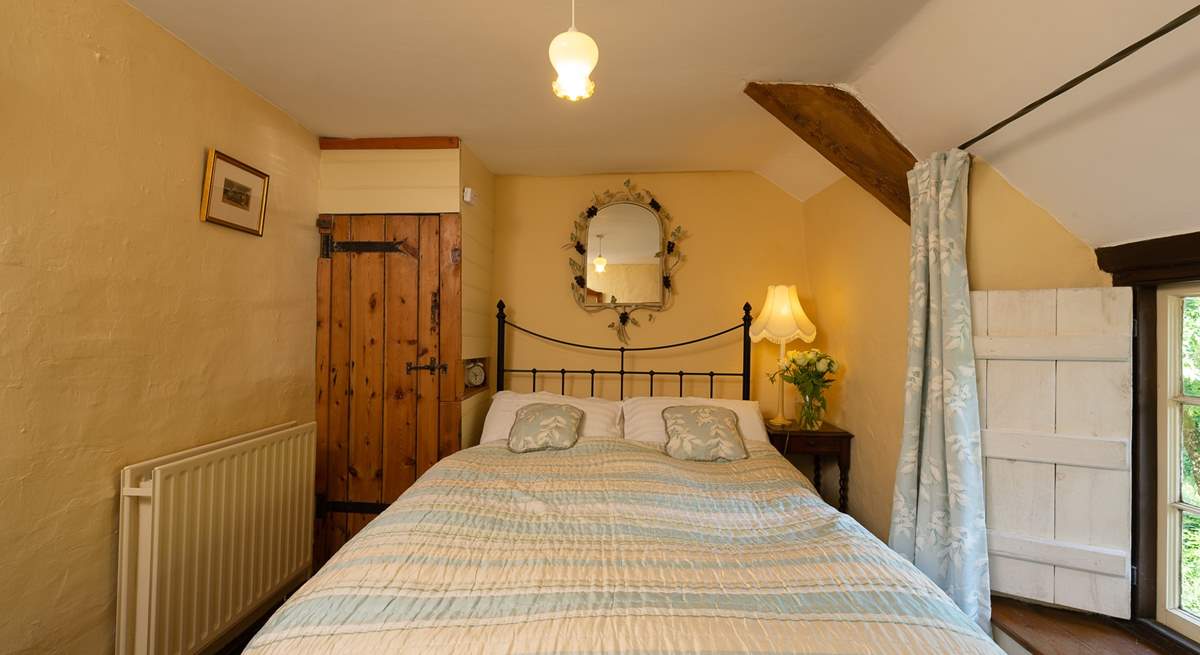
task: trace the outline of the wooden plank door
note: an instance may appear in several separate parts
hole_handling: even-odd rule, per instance
[[[457,402],[461,397],[459,313],[458,219],[456,215],[334,215],[321,217],[322,256],[318,264],[317,301],[316,393],[318,432],[316,486],[318,497],[314,550],[315,562],[321,563],[411,485],[419,475],[458,446]]]

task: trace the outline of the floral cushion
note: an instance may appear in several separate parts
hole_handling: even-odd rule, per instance
[[[662,414],[668,436],[667,453],[677,459],[700,461],[727,461],[747,458],[747,452],[740,432],[736,413],[730,409],[713,406],[673,406],[663,410]]]
[[[583,411],[576,407],[564,404],[532,403],[518,409],[508,439],[508,447],[512,452],[519,453],[547,450],[560,450],[572,447],[577,441],[579,427],[584,415]]]

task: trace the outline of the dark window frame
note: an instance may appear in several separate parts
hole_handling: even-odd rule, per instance
[[[1172,652],[1200,654],[1200,645],[1157,621],[1157,545],[1158,529],[1157,484],[1158,480],[1157,333],[1157,297],[1159,285],[1200,280],[1200,232],[1186,234],[1154,239],[1096,249],[1097,261],[1101,269],[1112,274],[1114,286],[1129,286],[1133,288],[1134,318],[1133,392],[1132,557],[1135,574],[1131,598],[1131,629],[1147,638],[1170,648]]]

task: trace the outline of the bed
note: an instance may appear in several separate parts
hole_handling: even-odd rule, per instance
[[[728,462],[689,462],[669,457],[659,446],[622,436],[584,436],[570,449],[514,454],[500,440],[469,448],[443,459],[343,548],[274,614],[244,652],[256,655],[338,653],[1001,653],[994,643],[927,578],[854,521],[823,502],[807,480],[765,441],[746,439],[747,459]]]

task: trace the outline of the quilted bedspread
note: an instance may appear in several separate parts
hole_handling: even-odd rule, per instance
[[[676,461],[652,446],[616,439],[583,440],[569,450],[513,454],[501,443],[469,448],[441,461],[352,540],[276,612],[244,652],[253,654],[378,653],[1002,653],[932,582],[851,519],[824,503],[801,474],[766,443],[749,443],[750,458],[727,463]]]

